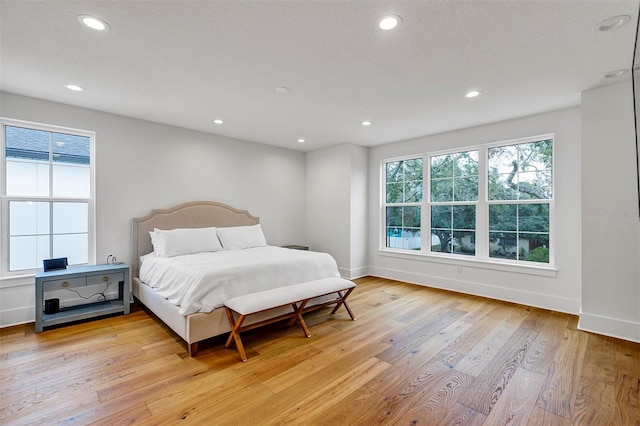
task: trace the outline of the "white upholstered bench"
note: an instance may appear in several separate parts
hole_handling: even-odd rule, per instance
[[[337,304],[330,314],[336,313],[340,306],[344,305],[351,319],[356,320],[346,300],[356,286],[352,281],[337,277],[333,277],[301,283],[240,296],[225,301],[225,309],[231,328],[231,333],[224,346],[228,348],[233,340],[243,363],[248,360],[240,336],[241,332],[286,319],[290,319],[290,325],[297,321],[307,337],[311,337],[309,330],[301,314],[330,305]],[[247,316],[285,306],[291,306],[294,311],[279,316],[244,326],[242,324]],[[307,308],[307,303],[314,298],[332,294],[336,293],[336,298]],[[234,311],[238,315],[237,320],[234,315]]]

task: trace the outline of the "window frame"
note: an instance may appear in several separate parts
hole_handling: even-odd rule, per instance
[[[542,268],[555,268],[555,202],[556,192],[555,145],[555,135],[553,133],[488,144],[483,145],[484,151],[483,157],[485,164],[484,176],[485,180],[485,185],[484,185],[486,209],[483,209],[486,216],[484,229],[486,233],[487,243],[485,249],[487,251],[486,257],[490,262],[503,263],[513,265],[524,265]],[[506,200],[490,200],[488,192],[488,149],[505,146],[518,145],[542,141],[551,139],[552,143],[552,159],[551,170],[552,176],[551,189],[552,197],[549,199],[528,199]],[[490,233],[489,226],[489,206],[497,204],[511,204],[515,205],[532,204],[549,204],[549,262],[546,263],[504,259],[490,257],[488,250],[489,234]]]
[[[556,142],[555,134],[549,133],[530,137],[480,144],[399,157],[382,159],[380,167],[380,236],[379,251],[384,255],[395,257],[416,256],[453,264],[458,266],[463,263],[494,269],[533,271],[555,270],[556,232],[555,228],[556,172],[555,164]],[[443,202],[431,202],[431,157],[464,152],[478,150],[478,200],[474,202],[449,202],[444,204],[476,205],[476,232],[475,255],[437,252],[431,251],[431,206],[436,205],[444,205]],[[552,162],[551,166],[552,180],[551,187],[552,195],[550,199],[514,200],[489,200],[488,187],[489,183],[488,154],[490,148],[530,143],[544,140],[552,140]],[[489,207],[493,204],[549,204],[549,259],[548,263],[490,257],[489,248]],[[420,251],[386,247],[386,163],[415,158],[423,158],[423,202],[418,204],[421,208],[421,228],[422,242]]]
[[[422,231],[424,222],[424,210],[423,206],[425,194],[424,155],[419,155],[405,156],[382,160],[381,171],[381,216],[382,220],[381,227],[381,248],[393,251],[397,250],[402,252],[421,253],[424,247],[424,232]],[[422,189],[422,201],[418,202],[386,203],[386,164],[394,162],[413,160],[415,159],[421,159],[423,162]],[[416,207],[414,206],[420,207],[421,223],[420,229],[421,231],[421,246],[420,250],[396,248],[386,247],[387,228],[386,223],[386,211],[387,207]]]
[[[88,241],[87,264],[94,265],[96,257],[96,229],[95,196],[96,192],[95,177],[95,132],[91,131],[33,122],[0,117],[0,176],[2,176],[2,185],[0,189],[0,228],[2,236],[0,243],[0,278],[7,278],[33,275],[43,267],[32,269],[13,271],[9,271],[9,225],[10,221],[9,214],[9,203],[13,201],[53,202],[86,202],[88,207]],[[7,196],[6,167],[6,151],[5,126],[10,126],[56,133],[61,133],[80,136],[89,138],[90,150],[89,170],[90,174],[90,191],[89,198],[79,197],[33,196]],[[53,237],[53,229],[49,228],[49,234]]]
[[[451,255],[464,258],[476,259],[478,251],[478,227],[479,211],[481,206],[480,201],[483,192],[480,177],[482,173],[481,159],[482,151],[479,146],[461,148],[425,154],[425,164],[428,164],[428,169],[423,171],[426,175],[424,191],[428,191],[426,196],[422,201],[426,200],[425,215],[423,218],[428,226],[428,233],[426,233],[424,241],[425,247],[424,251],[433,256],[441,256],[448,257]],[[431,201],[431,159],[438,156],[462,153],[476,151],[478,152],[478,195],[476,200],[466,201]],[[475,236],[476,241],[475,246],[475,254],[471,255],[432,251],[431,239],[432,239],[431,231],[432,227],[431,218],[431,208],[434,206],[475,206],[476,221]]]

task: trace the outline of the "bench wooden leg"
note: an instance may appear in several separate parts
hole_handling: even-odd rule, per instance
[[[231,331],[225,343],[225,348],[229,347],[232,341],[234,341],[238,352],[243,362],[247,362],[247,356],[240,337],[241,332],[259,327],[268,324],[288,319],[290,327],[295,322],[299,323],[306,337],[312,337],[309,329],[303,317],[303,312],[319,309],[334,304],[336,305],[330,314],[334,314],[338,310],[341,305],[344,305],[352,320],[356,320],[346,300],[353,290],[353,288],[349,288],[343,295],[344,290],[336,291],[327,294],[337,293],[338,297],[324,303],[320,303],[307,309],[307,304],[311,299],[300,300],[292,303],[288,302],[293,311],[265,320],[256,322],[243,327],[242,324],[248,314],[250,315],[278,307],[285,307],[286,305],[275,306],[264,310],[251,312],[252,310],[239,307],[239,311],[245,311],[245,315],[237,312],[238,316],[237,321],[234,316],[234,311],[225,304],[225,311],[230,325]]]
[[[340,295],[340,299],[336,304],[336,305],[332,311],[331,314],[335,314],[341,305],[344,305],[348,313],[352,320],[356,319],[351,310],[347,302],[346,301],[347,298],[351,293],[354,289],[355,288],[349,288],[344,296],[342,295],[342,291],[338,291],[339,297]]]
[[[291,305],[296,315],[295,319],[298,321],[306,337],[311,337],[310,331],[309,330],[302,316],[302,313],[306,305],[310,299],[309,299],[302,301],[302,302],[299,307],[294,303]]]
[[[232,340],[234,340],[236,347],[241,358],[243,362],[247,362],[247,357],[242,343],[239,334],[239,330],[245,317],[244,315],[240,315],[237,322],[235,320],[232,312],[229,308],[225,306],[225,310],[231,327],[231,332],[225,344],[225,348],[228,348],[230,345]]]

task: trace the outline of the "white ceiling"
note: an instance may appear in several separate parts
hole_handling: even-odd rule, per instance
[[[607,71],[631,68],[639,1],[428,1],[2,1],[0,5],[0,88],[4,91],[304,151],[344,143],[372,146],[567,107],[579,104],[581,91],[630,76],[604,80]],[[75,17],[88,13],[108,22],[111,30],[102,34],[82,27]],[[624,14],[632,16],[629,24],[615,31],[599,32],[596,24],[607,18]],[[390,13],[402,16],[401,26],[385,33],[377,27],[378,19]],[[86,92],[74,93],[64,87],[65,82],[85,86]],[[463,96],[469,89],[482,89],[483,95],[472,100]],[[276,93],[276,87],[288,86],[289,93]],[[212,123],[218,116],[226,121],[222,126]],[[374,121],[371,127],[360,126],[362,120]],[[308,140],[304,145],[297,142],[298,137]]]

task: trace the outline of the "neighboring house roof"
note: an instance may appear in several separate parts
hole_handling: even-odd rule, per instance
[[[90,164],[90,138],[85,136],[81,136],[30,129],[11,126],[5,126],[5,138],[6,154],[7,158],[18,158],[43,161],[49,161],[50,151],[50,145],[53,155],[53,161],[59,163]]]

